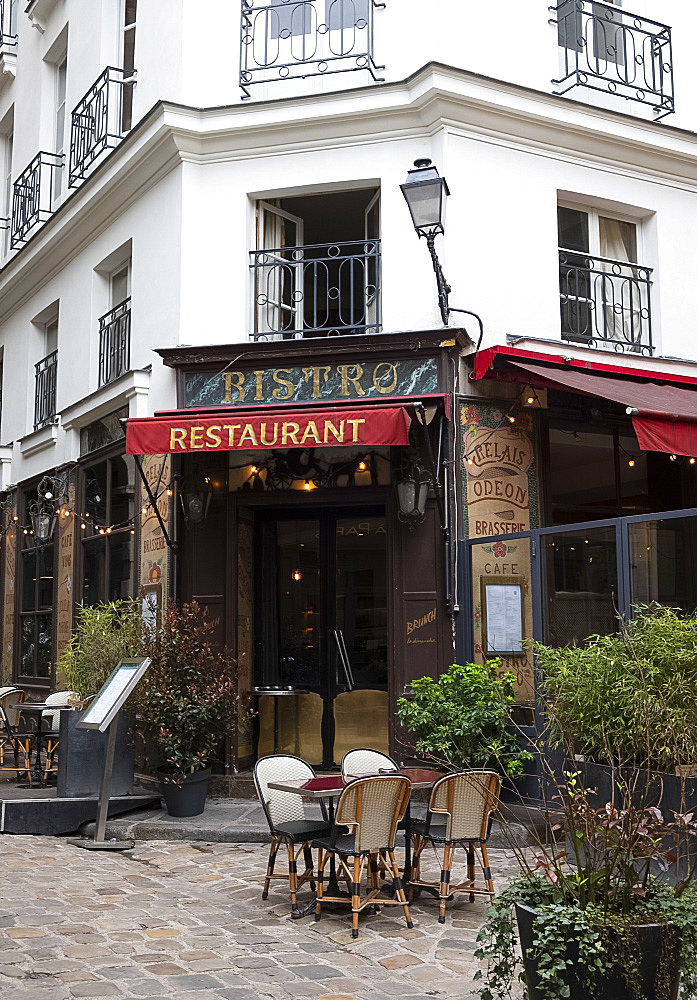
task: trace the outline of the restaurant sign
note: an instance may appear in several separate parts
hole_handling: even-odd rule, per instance
[[[247,370],[227,369],[215,374],[186,372],[184,379],[184,405],[188,408],[203,408],[212,406],[259,405],[272,405],[333,400],[358,400],[433,394],[438,391],[438,368],[435,358],[417,360],[406,360],[358,362],[330,365],[321,363],[296,367]]]

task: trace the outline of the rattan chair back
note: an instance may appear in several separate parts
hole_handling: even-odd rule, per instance
[[[336,808],[336,825],[349,827],[354,837],[354,849],[356,853],[381,851],[394,849],[397,825],[405,813],[411,790],[411,783],[407,777],[386,775],[360,778],[348,784],[342,793]]]
[[[19,725],[20,709],[21,704],[24,702],[25,693],[23,690],[13,687],[0,690],[0,705],[4,708],[8,722],[11,727],[15,727]]]
[[[378,751],[368,748],[357,748],[349,751],[344,755],[341,765],[342,776],[348,780],[362,776],[379,774],[380,772],[397,770],[398,766],[392,758]]]
[[[302,759],[292,755],[275,754],[261,758],[254,764],[254,777],[257,793],[264,810],[272,834],[278,825],[291,822],[306,820],[306,808],[302,796],[269,788],[269,782],[298,781],[309,780],[315,776],[315,770]]]
[[[498,805],[501,781],[500,775],[492,771],[480,770],[471,770],[442,777],[433,787],[429,805],[429,812],[447,815],[445,838],[450,841],[469,840],[486,840],[489,814]]]

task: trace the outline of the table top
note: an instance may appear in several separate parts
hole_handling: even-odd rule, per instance
[[[262,697],[267,696],[271,697],[294,696],[309,693],[306,689],[293,688],[289,690],[282,687],[278,688],[252,688],[252,694],[257,697]]]
[[[353,778],[345,779],[339,774],[335,775],[321,776],[304,781],[297,780],[269,782],[269,787],[275,790],[284,791],[297,794],[309,799],[324,798],[337,798],[346,786],[352,782]],[[412,785],[412,789],[430,789],[437,780],[444,776],[442,772],[426,768],[407,768],[395,771],[384,771],[376,775],[361,775],[360,777],[401,775],[408,777]]]
[[[21,712],[19,713],[27,711],[33,712],[54,711],[60,708],[61,706],[52,705],[44,703],[26,703],[24,702],[14,707]]]

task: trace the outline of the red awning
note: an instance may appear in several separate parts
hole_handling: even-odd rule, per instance
[[[617,402],[631,410],[633,424],[641,450],[697,456],[697,390],[647,381],[641,382],[598,375],[574,368],[556,368],[533,364],[508,357],[509,364],[525,373],[526,380],[533,384],[591,395]]]
[[[221,410],[214,414],[209,411],[204,415],[189,411],[150,418],[135,418],[128,421],[126,435],[126,453],[135,455],[221,451],[350,446],[400,446],[409,444],[410,416],[406,405],[361,405],[353,406],[285,410],[260,407]]]

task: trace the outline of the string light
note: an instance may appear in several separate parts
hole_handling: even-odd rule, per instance
[[[532,405],[535,401],[535,397],[533,396],[529,396],[526,398],[526,402],[528,405]]]
[[[672,454],[668,457],[671,459],[669,460],[673,462],[677,461],[677,456],[676,454]]]
[[[627,463],[630,468],[634,468],[636,463],[634,458],[630,458]]]
[[[516,422],[516,418],[514,415],[510,414],[509,414],[507,420],[512,424]]]
[[[694,457],[690,457],[689,460],[689,464],[694,465],[696,460]]]
[[[367,467],[367,463],[363,460],[358,463],[358,471],[366,471]]]

